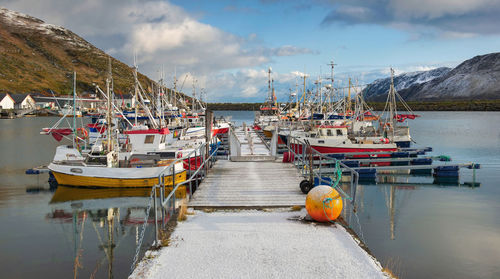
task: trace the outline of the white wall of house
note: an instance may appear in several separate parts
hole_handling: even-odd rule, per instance
[[[22,101],[21,106],[22,109],[32,109],[36,108],[34,99],[29,95],[27,95],[25,99]]]
[[[35,103],[35,102],[31,96],[30,95],[26,95],[26,97],[20,103],[16,103],[14,107],[17,109],[32,109],[36,108]]]
[[[3,109],[14,109],[15,104],[13,100],[9,95],[5,95],[3,99],[0,102],[0,107]]]

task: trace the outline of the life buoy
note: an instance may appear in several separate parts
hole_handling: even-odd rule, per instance
[[[86,139],[88,136],[88,131],[86,129],[82,128],[77,128],[76,130],[76,134],[78,138],[82,139]]]
[[[390,142],[388,138],[384,138],[379,140],[381,141],[381,142],[385,144],[388,144]]]

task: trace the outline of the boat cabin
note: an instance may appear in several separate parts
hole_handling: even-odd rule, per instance
[[[319,128],[315,131],[311,131],[310,134],[311,137],[325,138],[336,137],[347,138],[348,134],[347,133],[347,127],[343,126],[339,126],[335,127],[322,128]]]
[[[141,153],[155,151],[165,149],[165,146],[173,141],[173,135],[168,128],[164,128],[160,129],[135,129],[123,132],[128,135],[132,151]]]

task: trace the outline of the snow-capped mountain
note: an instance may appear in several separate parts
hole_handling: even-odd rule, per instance
[[[465,61],[452,70],[441,76],[425,83],[414,85],[406,89],[399,91],[400,95],[407,100],[454,100],[485,99],[500,99],[500,53],[490,53],[492,54],[481,55]]]
[[[405,73],[398,75],[394,77],[394,83],[395,87],[398,92],[402,90],[410,87],[416,84],[422,84],[431,81],[448,73],[452,69],[445,67],[441,67],[427,71],[421,71]],[[363,95],[367,101],[386,101],[387,95],[390,85],[390,77],[385,78],[376,80],[367,86],[363,91]]]

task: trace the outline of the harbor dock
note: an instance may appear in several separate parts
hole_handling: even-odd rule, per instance
[[[305,215],[305,210],[295,212],[286,210],[275,209],[268,211],[246,210],[229,210],[210,212],[197,211],[185,221],[179,224],[170,239],[169,245],[157,251],[149,253],[136,269],[130,278],[330,278],[387,278],[378,262],[358,245],[357,241],[340,225],[328,225],[305,222],[299,218]]]
[[[238,128],[230,132],[231,154],[237,153],[236,160],[230,156],[229,160],[218,160],[212,167],[189,201],[185,222],[178,222],[166,245],[157,251],[149,251],[133,272],[130,278],[279,278],[388,278],[378,261],[361,247],[358,239],[352,235],[339,223],[318,223],[309,218],[304,208],[306,196],[301,192],[299,185],[303,177],[293,164],[285,164],[276,158],[274,151],[261,141],[259,136],[252,131]]]
[[[302,179],[300,175],[292,165],[273,161],[269,162],[235,162],[227,160],[218,160],[209,174],[194,194],[188,206],[197,209],[213,208],[220,209],[233,209],[237,208],[256,209],[280,207],[304,206],[305,196],[300,190],[298,186]]]

